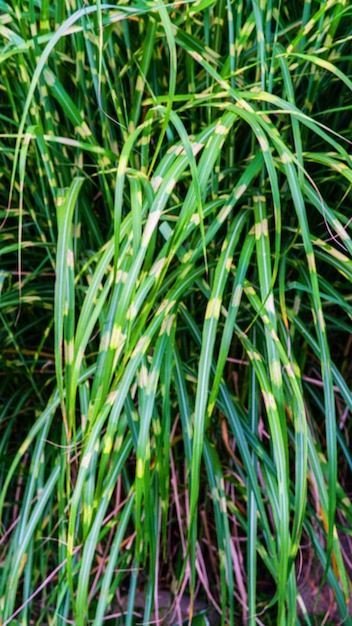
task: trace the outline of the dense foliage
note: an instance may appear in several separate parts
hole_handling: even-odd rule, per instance
[[[352,525],[351,488],[351,369],[352,264],[351,260],[352,108],[351,5],[345,0],[322,0],[287,2],[247,0],[123,1],[116,5],[76,0],[0,0],[0,253],[0,364],[1,492],[0,625],[123,624],[127,626],[162,618],[162,593],[170,599],[169,622],[236,624],[321,624],[323,619],[352,625],[349,609],[351,563],[347,559]]]

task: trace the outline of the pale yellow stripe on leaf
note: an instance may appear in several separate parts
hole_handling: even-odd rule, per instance
[[[327,244],[322,240],[318,239],[314,241],[316,244],[320,244],[326,252],[335,258],[343,263],[348,264],[350,264],[350,261],[348,257],[340,251]]]
[[[160,316],[163,312],[165,316],[166,315],[168,314],[175,304],[175,301],[173,300],[164,300],[160,305],[157,311],[156,315]]]
[[[344,240],[349,240],[350,238],[349,234],[348,234],[346,229],[337,221],[339,220],[333,220],[333,225],[336,231],[343,241]]]
[[[173,145],[167,150],[167,154],[175,154],[176,156],[180,156],[181,154],[185,154],[185,150],[183,146],[181,145]]]
[[[287,374],[288,377],[291,378],[295,378],[295,375],[294,370],[291,364],[292,363],[288,363],[285,367]]]
[[[120,157],[119,166],[119,170],[121,171],[125,171],[127,168],[128,163],[128,159],[126,155],[125,154],[121,154]]]
[[[200,150],[204,147],[204,144],[199,142],[192,142],[191,145],[192,151],[194,155],[198,154]]]
[[[285,152],[284,151],[281,155],[281,161],[284,163],[291,163],[292,161],[292,157],[289,153]]]
[[[238,307],[240,303],[242,295],[243,289],[242,285],[237,285],[235,289],[235,291],[233,295],[232,304],[233,307]]]
[[[144,464],[142,459],[138,459],[137,461],[136,470],[136,474],[137,478],[142,479],[144,475]]]
[[[161,425],[159,420],[153,420],[152,425],[153,432],[156,437],[159,437],[162,433]]]
[[[141,244],[143,248],[147,247],[152,236],[156,228],[161,215],[161,210],[156,210],[150,213],[143,233]]]
[[[307,255],[307,259],[308,265],[310,272],[312,272],[316,273],[316,269],[315,258],[313,253],[308,253]]]
[[[96,507],[96,499],[94,499],[93,504],[93,506],[89,504],[84,503],[83,510],[84,518],[86,523],[90,523],[91,521],[92,516],[94,508],[95,505]]]
[[[221,302],[220,298],[212,298],[208,303],[206,310],[205,319],[213,318],[218,319],[220,314]]]
[[[105,351],[109,348],[110,340],[110,332],[108,331],[104,332],[101,339],[101,345],[100,347],[101,351]]]
[[[77,131],[83,138],[91,136],[91,132],[86,122],[84,122],[80,125],[82,126],[77,127]]]
[[[263,391],[262,393],[263,397],[266,407],[274,410],[276,409],[276,402],[274,397],[272,393],[270,392]]]
[[[202,63],[203,60],[201,55],[198,53],[194,51],[192,51],[190,52],[193,58],[200,63]]]
[[[88,468],[93,454],[92,452],[87,452],[83,457],[81,461],[81,464],[82,468],[86,469]]]
[[[212,496],[213,503],[214,502],[218,502],[220,501],[219,494],[217,488],[212,488],[211,492]]]
[[[268,313],[275,314],[275,306],[273,293],[270,293],[267,299],[266,304],[266,309]]]
[[[164,257],[160,259],[151,267],[150,274],[156,278],[157,279],[158,279],[167,261],[166,257]]]
[[[268,221],[265,217],[261,222],[255,224],[255,236],[257,240],[261,238],[261,236],[267,237],[268,235]]]
[[[298,364],[296,363],[294,363],[293,366],[293,370],[296,376],[300,377],[301,375],[301,371]]]
[[[150,144],[150,136],[148,135],[143,135],[140,139],[138,143],[139,146],[145,146]],[[152,179],[152,185],[154,189],[153,181]],[[161,177],[156,177],[159,178]]]
[[[275,330],[276,329],[271,329],[270,334],[271,338],[276,342],[278,341],[278,336]]]
[[[191,257],[194,252],[194,250],[193,249],[189,249],[180,259],[180,260],[182,264],[186,264]]]
[[[69,365],[73,363],[74,357],[74,343],[72,339],[71,340],[67,342],[67,341],[64,342],[65,348],[65,359],[67,364]]]
[[[166,188],[166,193],[170,195],[175,187],[176,181],[174,178],[171,178],[168,182]]]
[[[248,350],[247,353],[250,360],[254,360],[260,362],[262,362],[262,358],[260,354],[258,352],[250,350]]]
[[[227,127],[220,123],[217,123],[216,127],[215,128],[215,134],[221,135],[225,135],[229,132],[228,131]]]
[[[107,401],[106,399],[107,404],[112,406],[117,398],[118,392],[117,390],[110,392],[108,396],[107,397]]]
[[[251,295],[255,295],[255,291],[253,287],[250,285],[249,285],[245,287],[245,292]]]
[[[122,333],[122,329],[120,325],[115,324],[113,328],[109,347],[112,349],[116,349],[117,348],[125,341],[126,337],[126,335]]]
[[[249,104],[249,103],[242,99],[239,99],[236,104],[241,108],[250,112],[253,113],[252,107]]]
[[[74,268],[74,255],[72,250],[70,249],[68,249],[67,252],[67,256],[66,258],[67,262],[67,266],[70,268]]]
[[[269,146],[268,142],[265,137],[260,136],[259,138],[258,136],[258,141],[261,148],[263,152],[265,152],[269,151]]]
[[[105,438],[103,452],[103,454],[109,455],[111,451],[113,443],[112,437],[107,435]]]
[[[168,337],[170,335],[175,315],[170,315],[163,320],[161,327],[161,334],[162,334],[166,333]]]
[[[141,75],[138,75],[135,87],[135,90],[139,92],[143,91],[144,87],[144,81]]]
[[[322,310],[319,308],[317,312],[318,319],[318,323],[320,328],[324,333],[325,329],[325,321]]]
[[[303,35],[307,35],[310,31],[315,25],[316,21],[315,19],[311,18],[306,24],[303,29]]]
[[[142,365],[138,375],[138,386],[141,388],[146,388],[148,384],[149,375],[148,374],[148,370],[145,365]]]
[[[272,362],[271,366],[272,370],[272,375],[273,379],[276,384],[276,385],[281,383],[282,375],[280,362],[278,359],[274,359]]]
[[[121,436],[116,437],[115,442],[115,449],[119,449],[121,446],[124,440],[124,436],[120,435]]]
[[[136,316],[138,312],[135,302],[132,302],[130,306],[127,311],[126,315],[126,319],[130,321],[132,321]]]
[[[227,510],[226,498],[223,495],[220,499],[220,510],[221,512],[226,514]]]
[[[128,273],[124,271],[120,270],[119,269],[116,273],[116,277],[115,282],[116,284],[120,283],[120,282],[124,284],[126,281],[128,277]]]
[[[235,193],[235,199],[238,200],[243,194],[246,190],[247,189],[247,185],[243,184],[239,186]]]

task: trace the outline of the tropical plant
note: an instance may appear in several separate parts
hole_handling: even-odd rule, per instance
[[[164,617],[163,592],[170,601],[169,622],[239,624],[313,624],[316,612],[349,625],[350,569],[345,552],[352,526],[350,492],[352,457],[348,446],[351,433],[351,165],[352,59],[350,53],[351,6],[344,0],[286,3],[254,0],[122,1],[116,5],[71,1],[0,0],[1,246],[0,292],[1,338],[1,533],[0,624],[86,625],[147,623]],[[330,606],[321,601],[332,592]]]

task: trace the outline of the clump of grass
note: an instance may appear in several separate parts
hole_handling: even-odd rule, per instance
[[[118,5],[1,3],[1,52],[1,271],[1,475],[2,548],[0,592],[2,623],[99,625],[111,617],[133,624],[138,594],[144,592],[143,624],[158,616],[160,592],[166,590],[181,623],[180,600],[189,594],[189,619],[203,620],[204,599],[219,623],[311,623],[297,569],[301,546],[309,536],[311,554],[322,564],[322,578],[334,592],[335,610],[350,625],[346,605],[351,589],[337,529],[350,532],[352,518],[347,479],[351,472],[350,435],[351,240],[350,197],[352,175],[350,151],[351,63],[349,52],[350,9],[344,2],[259,6],[257,2],[122,3]]]

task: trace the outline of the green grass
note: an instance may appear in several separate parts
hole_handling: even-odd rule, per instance
[[[300,581],[300,551],[320,561],[337,606],[333,611],[352,625],[345,606],[351,593],[350,572],[341,551],[341,537],[351,532],[351,384],[352,250],[351,229],[352,59],[350,53],[351,8],[345,0],[289,3],[211,0],[165,3],[161,0],[116,4],[0,1],[0,211],[1,215],[0,320],[1,534],[0,625],[145,624],[158,607],[158,591],[171,591],[175,606],[189,595],[189,619],[204,621],[198,600],[205,600],[220,624],[313,624],[314,616]],[[144,615],[135,616],[136,597],[145,593]]]

